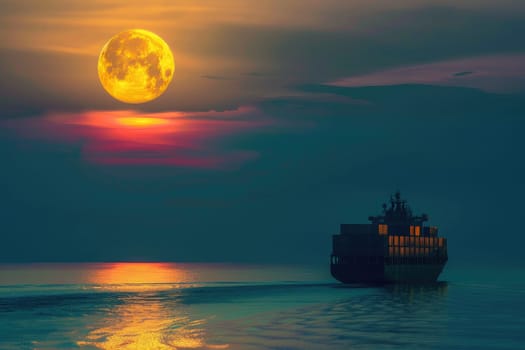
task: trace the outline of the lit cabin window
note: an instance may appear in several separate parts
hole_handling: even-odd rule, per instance
[[[400,250],[400,254],[401,256],[405,256],[406,251],[404,247],[401,247]]]
[[[384,224],[379,224],[378,227],[378,231],[380,235],[387,235],[388,233],[388,225]]]
[[[399,236],[394,236],[394,245],[398,246],[399,244]]]
[[[415,226],[415,236],[420,236],[421,232],[421,227],[419,226]]]
[[[438,241],[439,243],[439,247],[442,248],[443,246],[443,238],[439,238]]]
[[[389,236],[388,239],[389,245],[393,245],[393,236]]]
[[[400,246],[404,246],[405,244],[405,238],[404,236],[400,236],[399,239],[400,243],[399,244]]]
[[[414,234],[414,227],[412,224],[410,227],[410,235],[413,236]]]

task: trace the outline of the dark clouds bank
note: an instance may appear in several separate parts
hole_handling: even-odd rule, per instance
[[[2,135],[2,157],[9,165],[1,175],[2,187],[1,219],[7,232],[0,253],[3,261],[61,261],[126,260],[299,262],[326,262],[330,252],[330,237],[342,222],[365,222],[368,215],[375,214],[391,192],[399,189],[406,195],[416,212],[425,212],[449,239],[451,263],[515,261],[520,255],[523,236],[510,218],[520,218],[525,189],[524,142],[521,136],[525,131],[523,96],[490,94],[473,89],[416,85],[361,88],[342,88],[311,85],[300,88],[316,97],[268,99],[258,105],[265,113],[285,123],[286,127],[251,132],[228,139],[216,147],[233,147],[257,152],[260,156],[235,170],[206,170],[159,167],[94,167],[82,162],[77,145],[52,145],[21,141],[11,135]],[[334,100],[334,95],[351,100]]]

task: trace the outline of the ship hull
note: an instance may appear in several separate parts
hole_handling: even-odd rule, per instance
[[[360,263],[353,262],[353,263],[331,264],[331,274],[337,280],[343,283],[416,283],[435,282],[444,268],[445,263],[422,264],[417,265],[411,264],[380,264]]]

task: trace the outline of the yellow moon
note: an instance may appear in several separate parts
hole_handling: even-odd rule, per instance
[[[152,32],[140,29],[133,29],[124,31],[115,35],[105,44],[100,53],[98,63],[98,75],[103,87],[111,96],[120,101],[133,104],[144,103],[155,99],[165,92],[172,79],[175,67],[173,56],[171,50],[164,40]]]

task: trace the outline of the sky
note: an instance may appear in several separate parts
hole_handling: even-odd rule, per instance
[[[170,261],[288,263],[328,263],[331,250],[331,235],[337,233],[340,223],[364,223],[398,189],[417,213],[425,212],[448,240],[450,264],[523,262],[524,229],[520,223],[525,195],[525,40],[525,4],[521,1],[442,1],[287,0],[161,1],[113,0],[69,1],[0,0],[0,156],[3,162],[0,178],[1,262],[108,261]],[[176,71],[166,92],[153,102],[137,105],[120,103],[104,91],[97,76],[98,53],[113,34],[138,27],[159,34],[173,50]]]

